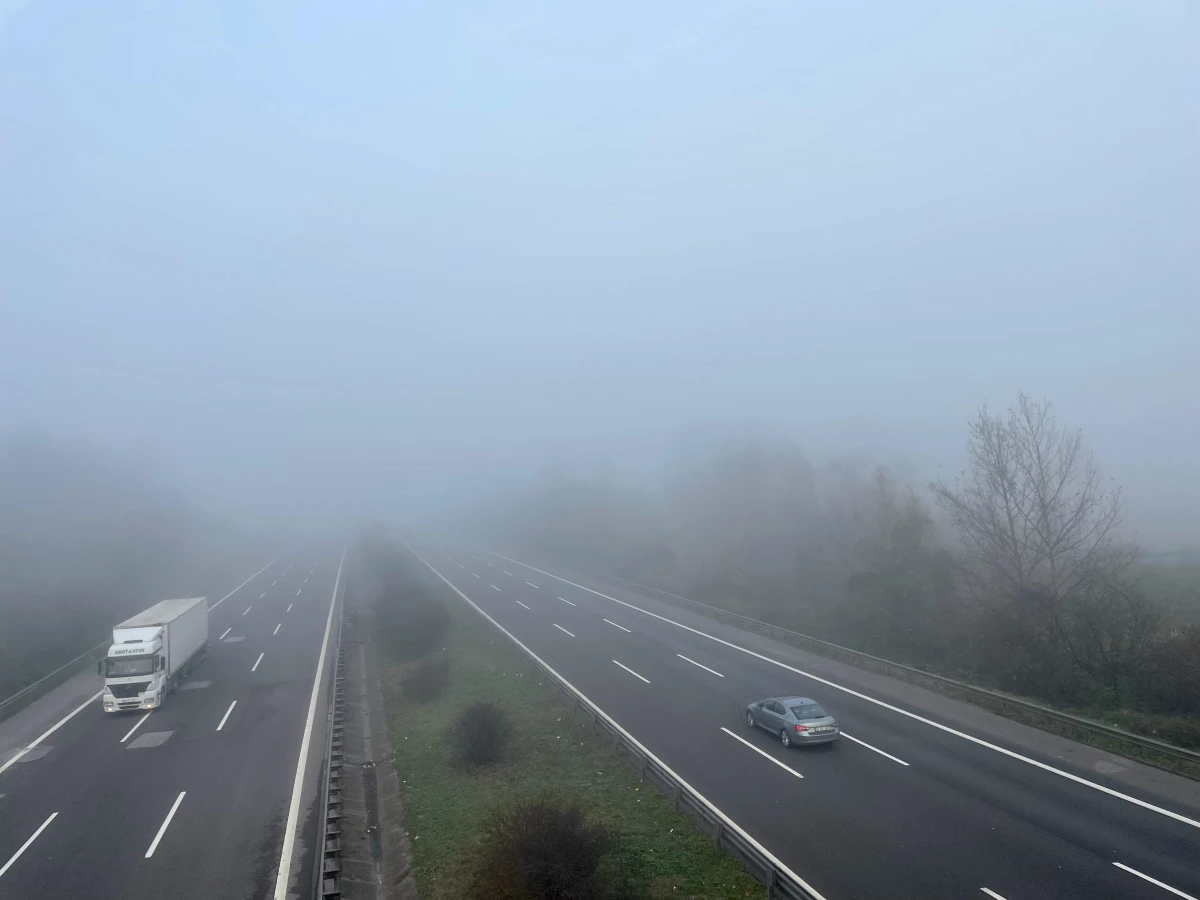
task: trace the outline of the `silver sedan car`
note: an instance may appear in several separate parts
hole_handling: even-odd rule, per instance
[[[824,710],[813,699],[805,697],[776,697],[750,703],[746,709],[745,719],[748,726],[763,728],[778,736],[782,744],[786,747],[801,745],[829,743],[838,739],[840,731],[837,721]]]

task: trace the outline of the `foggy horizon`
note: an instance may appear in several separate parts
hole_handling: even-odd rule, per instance
[[[1194,6],[1166,3],[816,6],[669,4],[649,9],[477,3],[455,8],[139,4],[113,8],[76,3],[0,3],[0,433],[33,434],[119,456],[214,515],[272,527],[341,528],[369,518],[410,519],[497,493],[556,463],[654,484],[681,450],[730,436],[765,435],[794,441],[814,465],[847,458],[900,471],[918,487],[963,468],[968,424],[982,404],[1001,413],[1023,392],[1051,400],[1063,425],[1080,429],[1104,476],[1125,488],[1128,528],[1148,550],[1200,545],[1198,279],[1200,18]]]

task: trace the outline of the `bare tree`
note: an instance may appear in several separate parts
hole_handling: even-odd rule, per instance
[[[991,415],[985,406],[971,425],[968,446],[970,466],[951,486],[938,482],[930,486],[942,508],[948,513],[974,566],[975,586],[988,597],[1037,608],[1038,616],[1070,650],[1078,661],[1087,655],[1075,652],[1068,608],[1083,588],[1111,581],[1136,559],[1136,549],[1118,539],[1124,508],[1120,487],[1105,485],[1091,454],[1084,449],[1081,432],[1059,427],[1049,401],[1035,401],[1023,394],[1004,418]]]

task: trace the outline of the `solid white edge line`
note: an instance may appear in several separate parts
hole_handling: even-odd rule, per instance
[[[517,599],[516,603],[521,606],[527,610],[531,610],[531,607],[528,606],[522,602],[518,600]]]
[[[1114,866],[1138,877],[1186,900],[1197,900],[1197,898],[1152,877],[1119,862],[1113,862]]]
[[[605,618],[601,620],[628,633],[632,633],[631,630],[612,621]]]
[[[232,629],[231,627],[226,629],[218,639],[219,642],[224,639],[230,632]]]
[[[612,662],[645,683],[650,684],[650,681],[627,666],[614,659],[613,658]]]
[[[675,654],[680,658],[690,663],[695,666],[705,670],[719,677],[726,677],[722,674],[681,654]]]
[[[732,737],[762,756],[766,759],[798,778],[803,779],[803,775],[772,756],[737,734],[725,727],[721,727],[721,731]]]
[[[561,631],[570,636],[574,638],[575,635],[566,629],[556,623],[551,623],[557,628]]]
[[[0,765],[1,774],[23,757],[26,753],[35,748],[44,740],[90,704],[101,697],[104,691],[99,691],[86,700],[75,709],[69,713],[31,742]]]
[[[1200,821],[1158,806],[1023,755],[899,707],[771,658],[650,611],[516,560],[491,551],[485,551],[501,558],[642,613],[761,660],[922,723],[946,733],[1100,792],[1199,829]]]
[[[251,672],[255,672],[265,655],[265,652],[259,654],[259,656],[252,667]]]
[[[612,727],[619,732],[645,756],[672,776],[685,788],[709,806],[723,821],[726,826],[734,830],[749,844],[758,850],[778,869],[800,884],[803,888],[812,894],[813,900],[827,900],[823,896],[704,796],[654,754],[610,716],[577,689],[460,590],[427,561],[418,555],[418,559],[455,593],[540,665],[550,672],[585,702]],[[286,900],[282,896],[275,900]]]
[[[57,816],[59,812],[53,812],[38,828],[0,869],[0,876],[3,876],[8,870],[21,856],[25,851],[50,824]]]
[[[908,763],[859,739],[854,737],[843,730],[840,733],[842,737],[846,738],[899,764],[905,766],[909,766]]]
[[[981,891],[991,897],[995,900],[1006,900],[1002,896],[986,887],[982,887]]]
[[[272,633],[272,636],[278,635],[277,634],[280,629],[282,623],[279,623],[275,628]]]
[[[238,701],[233,700],[221,719],[216,729],[218,732],[222,730],[226,722],[233,710],[236,706]]]
[[[186,794],[186,791],[181,791],[177,797],[151,844],[145,854],[144,858],[151,858],[160,842]]]
[[[125,743],[149,717],[151,713],[148,711],[140,718],[120,740],[119,743]]]
[[[247,584],[263,572],[277,561],[279,557],[276,558],[260,569],[215,603],[208,607],[209,611],[216,608],[236,593]]]
[[[346,552],[344,548],[336,577],[311,695],[294,778],[274,892],[274,900],[286,900],[294,850],[306,764],[316,712],[325,660]]]
[[[573,606],[573,607],[578,605],[574,603],[573,602],[561,597],[556,598],[567,604]]]
[[[530,586],[536,589],[540,589],[539,586],[530,582],[526,581],[525,583]]]

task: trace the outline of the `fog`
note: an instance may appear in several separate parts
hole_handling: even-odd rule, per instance
[[[967,425],[983,402],[1002,410],[1022,391],[1051,399],[1062,422],[1081,429],[1104,474],[1125,487],[1128,526],[1150,548],[1199,544],[1200,334],[1199,14],[1188,2],[974,3],[410,3],[56,2],[0,3],[0,429],[116,456],[212,515],[257,526],[341,529],[364,518],[413,518],[512,489],[548,466],[612,471],[649,484],[690,449],[753,433],[795,441],[809,459],[885,463],[921,484],[964,466]]]

